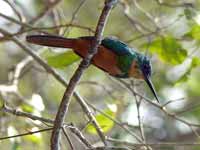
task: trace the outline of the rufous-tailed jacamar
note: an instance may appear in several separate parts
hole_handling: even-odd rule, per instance
[[[99,46],[98,51],[94,56],[92,60],[92,64],[113,76],[121,78],[127,78],[132,77],[145,80],[155,97],[158,102],[159,102],[157,95],[154,89],[154,87],[150,79],[152,67],[149,58],[142,54],[137,52],[124,43],[118,40],[113,38],[107,37],[102,40],[100,45]],[[31,35],[26,37],[27,41],[36,44],[47,46],[65,48],[69,48],[73,49],[75,53],[84,58],[87,55],[88,51],[91,47],[94,37],[92,36],[88,36],[76,38],[65,38],[60,36],[48,35]]]

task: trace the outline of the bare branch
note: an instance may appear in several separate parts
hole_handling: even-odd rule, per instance
[[[111,142],[119,144],[133,147],[137,147],[146,146],[146,144],[153,147],[168,146],[199,146],[200,144],[200,143],[174,143],[170,142],[166,143],[168,142],[162,143],[145,143],[147,144],[137,143],[129,142],[116,139],[111,138],[107,138],[108,141]]]
[[[0,137],[0,141],[3,140],[9,139],[12,138],[20,137],[34,134],[48,131],[52,130],[54,128],[50,127],[52,128],[48,128],[35,131],[31,132],[29,132],[21,134],[10,136],[4,137]]]
[[[62,130],[70,146],[71,150],[75,150],[75,149],[71,140],[66,130],[64,129],[66,128],[62,128]]]
[[[193,8],[193,6],[194,8],[193,3],[188,2],[187,4],[187,2],[178,4],[173,4],[165,2],[163,2],[159,0],[154,0],[158,3],[157,4],[162,6],[174,8],[181,7],[189,7]]]
[[[41,117],[36,116],[29,113],[23,112],[19,110],[13,109],[9,107],[5,104],[4,104],[2,108],[0,110],[4,112],[12,114],[17,116],[29,118],[33,120],[38,120],[42,122],[48,123],[52,123],[50,124],[54,123],[54,121],[50,119],[48,119]]]
[[[168,116],[178,121],[183,123],[184,124],[185,124],[190,127],[192,126],[195,127],[200,127],[200,124],[190,123],[190,122],[183,119],[179,117],[174,114],[167,111],[163,106],[153,102],[149,99],[146,97],[145,97],[139,93],[138,93],[131,88],[129,84],[128,84],[122,80],[118,80],[121,84],[125,86],[131,93],[135,94],[145,100],[145,101],[158,108]]]
[[[29,21],[29,24],[35,24],[36,23],[44,16],[50,11],[58,4],[62,1],[60,0],[52,0],[54,1],[49,1],[49,2],[46,6],[41,13],[39,13],[36,17]]]
[[[62,128],[69,128],[71,132],[75,134],[82,143],[89,148],[93,148],[93,147],[90,143],[83,135],[78,128],[77,128],[73,125],[72,124],[69,126],[65,126]]]
[[[44,123],[48,123],[53,124],[54,122],[53,120],[42,117],[37,116],[29,113],[14,109],[11,108],[4,104],[0,110],[0,111],[11,114],[16,115],[14,116],[24,117],[28,118],[32,120],[36,120],[40,121]],[[93,147],[89,142],[83,135],[79,129],[72,124],[67,124],[65,123],[63,127],[64,128],[66,128],[70,130],[83,144],[89,148],[92,148]],[[13,138],[16,136],[12,137],[14,136],[10,137],[10,136],[8,137]]]
[[[51,149],[54,150],[58,150],[59,148],[60,129],[62,126],[65,116],[65,115],[68,110],[68,109],[70,102],[71,97],[74,91],[76,85],[79,81],[81,76],[86,68],[88,67],[93,56],[97,51],[99,45],[101,41],[103,31],[106,21],[111,9],[113,6],[117,1],[118,0],[106,0],[105,2],[105,6],[103,9],[96,29],[94,41],[92,45],[90,51],[89,49],[88,54],[83,60],[79,66],[75,73],[71,79],[67,88],[65,92],[59,107],[56,117],[53,131],[51,139]],[[102,141],[106,144],[105,142],[105,138],[100,128],[93,115],[88,115],[92,121],[92,122],[96,129]],[[89,111],[88,114],[91,114]]]
[[[19,19],[20,22],[24,22],[22,21],[24,20],[22,15],[17,9],[13,3],[8,0],[4,0],[11,8],[15,14],[16,14]]]
[[[71,19],[69,23],[72,24],[76,18],[78,13],[80,9],[84,4],[86,1],[87,0],[82,0],[78,6],[75,10],[73,14],[72,15]],[[68,28],[66,28],[63,33],[64,36],[64,34],[69,35],[70,31],[70,29]]]

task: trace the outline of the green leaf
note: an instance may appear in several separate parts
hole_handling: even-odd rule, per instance
[[[194,25],[191,29],[190,31],[183,35],[183,37],[191,40],[195,39],[196,40],[200,40],[200,25]]]
[[[26,112],[31,113],[34,111],[34,107],[30,105],[26,104],[23,104],[20,106],[22,110]]]
[[[46,59],[48,64],[53,67],[58,68],[62,68],[68,66],[77,61],[81,58],[72,51],[68,51],[66,52],[57,54],[57,55],[47,57]]]
[[[193,19],[193,18],[196,14],[194,10],[189,8],[185,8],[184,10],[184,14],[186,18],[186,19],[190,20]]]
[[[23,140],[30,142],[32,142],[34,144],[40,144],[42,141],[42,133],[38,132],[38,133],[31,134],[29,135],[23,136]],[[28,129],[31,131],[29,132],[34,132],[39,130],[39,128],[37,127],[32,127],[32,129]]]
[[[41,143],[41,136],[40,136],[39,137],[37,132],[36,134],[28,135],[24,137],[25,139],[26,140],[31,142],[35,144],[37,144]],[[40,133],[38,134],[40,135]]]
[[[176,65],[180,64],[185,60],[187,56],[187,52],[182,46],[175,38],[168,36],[166,37],[158,38],[153,41],[149,47],[149,50],[153,53],[154,53],[158,54],[159,58],[163,61],[172,65]]]
[[[189,68],[187,70],[175,83],[176,85],[180,83],[182,83],[188,81],[189,78],[192,71],[192,69],[197,68],[195,67],[200,66],[200,59],[198,57],[194,57],[192,60],[192,61]]]
[[[104,133],[105,133],[111,130],[114,125],[113,121],[106,117],[102,114],[99,114],[95,116],[95,117],[101,128]],[[110,109],[106,109],[105,111],[104,109],[104,113],[105,113],[111,117],[111,118],[115,118],[116,116],[116,112],[115,112]],[[86,129],[89,133],[93,134],[97,134],[96,130],[93,126],[92,124],[89,124]]]
[[[200,64],[200,59],[197,57],[193,57],[192,62],[193,63],[191,63],[193,68],[199,66]]]

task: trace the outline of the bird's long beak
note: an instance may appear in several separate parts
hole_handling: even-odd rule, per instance
[[[143,75],[145,76],[145,80],[151,90],[157,101],[159,104],[159,100],[153,85],[149,76],[147,76]]]

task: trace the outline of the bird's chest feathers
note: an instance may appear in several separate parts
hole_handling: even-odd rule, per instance
[[[121,55],[123,56],[118,56],[117,60],[119,68],[120,68],[120,70],[128,75],[129,73],[129,71],[131,67],[132,63],[134,60],[135,58],[136,60],[135,56],[131,55]]]
[[[129,73],[129,77],[133,77],[139,79],[143,79],[143,77],[144,79],[143,74],[140,69],[137,61],[132,61],[131,68],[130,66]]]

